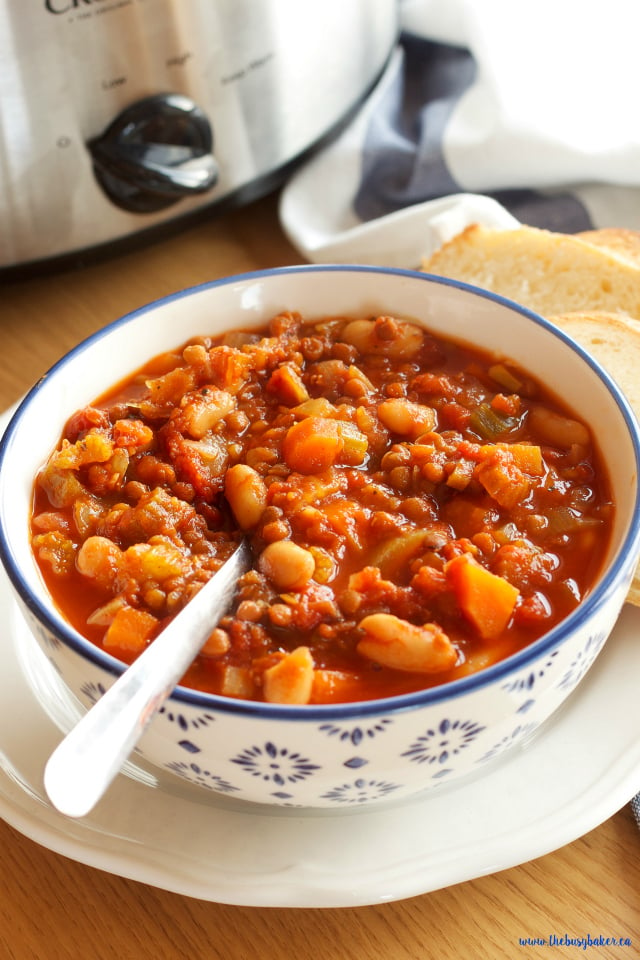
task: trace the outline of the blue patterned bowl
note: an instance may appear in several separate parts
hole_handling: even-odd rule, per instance
[[[72,350],[30,392],[7,427],[0,451],[0,554],[34,638],[82,706],[89,707],[124,669],[122,664],[79,636],[56,611],[42,582],[29,546],[28,523],[35,474],[57,441],[68,416],[156,354],[197,335],[237,327],[260,326],[281,309],[294,309],[305,315],[392,313],[424,320],[435,332],[473,342],[482,348],[509,356],[545,383],[559,385],[568,404],[590,424],[608,466],[617,508],[613,540],[598,585],[572,615],[527,649],[479,673],[427,691],[366,703],[297,707],[231,700],[178,687],[147,730],[138,748],[148,762],[213,791],[258,803],[337,809],[409,796],[489,767],[490,762],[527,738],[557,709],[586,674],[616,622],[640,553],[640,434],[630,408],[610,379],[574,342],[543,319],[499,297],[457,283],[408,271],[352,266],[316,266],[286,268],[227,278],[175,294],[114,322]]]

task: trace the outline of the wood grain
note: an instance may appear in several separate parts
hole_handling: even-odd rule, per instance
[[[0,959],[7,960],[249,960],[513,960],[552,957],[596,957],[611,960],[640,957],[640,834],[628,806],[584,837],[558,851],[518,867],[404,901],[361,908],[329,909],[270,909],[227,906],[184,897],[90,868],[46,850],[0,821]],[[150,300],[192,284],[253,269],[299,262],[299,257],[282,234],[277,222],[277,197],[270,197],[249,207],[217,217],[175,236],[96,265],[16,282],[0,282],[0,407],[13,403],[70,347],[108,322]],[[552,937],[627,937],[633,945],[592,947],[520,945],[520,938]]]
[[[0,822],[0,956],[13,960],[182,960],[292,960],[424,960],[495,960],[551,956],[638,957],[640,938],[640,872],[637,828],[627,808],[590,834],[562,849],[523,866],[400,902],[366,907],[323,910],[233,907],[188,898],[95,870],[47,851]],[[632,947],[621,946],[583,951],[575,946],[549,948],[520,946],[519,938],[551,936],[626,936],[634,942]]]

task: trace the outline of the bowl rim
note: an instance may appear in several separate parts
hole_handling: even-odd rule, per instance
[[[628,527],[615,558],[592,592],[560,623],[523,649],[488,667],[453,681],[410,693],[372,700],[341,703],[298,705],[275,704],[226,697],[177,685],[166,703],[181,704],[205,710],[273,720],[297,719],[313,722],[364,718],[373,715],[387,715],[430,706],[477,691],[513,674],[560,646],[567,636],[584,625],[593,615],[595,607],[608,600],[619,588],[621,579],[633,569],[629,556],[640,555],[640,481],[636,481],[634,505]],[[410,269],[357,264],[305,264],[262,269],[226,276],[186,287],[148,302],[118,317],[79,342],[55,362],[24,396],[15,409],[0,441],[0,478],[5,475],[5,465],[23,414],[46,383],[86,350],[107,337],[115,330],[163,306],[215,288],[289,275],[344,272],[391,275],[459,289],[517,312],[565,343],[596,374],[612,397],[628,430],[636,466],[636,477],[640,477],[640,425],[628,401],[609,373],[579,344],[544,317],[506,297],[461,281]],[[12,552],[0,510],[0,561],[23,604],[58,640],[78,654],[116,678],[125,671],[127,665],[82,636],[32,593]]]

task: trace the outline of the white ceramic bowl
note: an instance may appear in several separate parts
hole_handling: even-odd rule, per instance
[[[209,789],[258,803],[337,808],[405,797],[470,774],[525,739],[554,712],[582,679],[614,626],[626,594],[640,548],[640,439],[635,419],[613,382],[575,343],[543,319],[499,297],[457,283],[408,271],[352,266],[315,266],[286,268],[227,278],[169,296],[114,322],[72,350],[30,392],[7,427],[0,451],[0,555],[35,638],[79,702],[88,708],[124,669],[122,664],[78,635],[54,609],[31,552],[28,531],[34,476],[58,440],[68,416],[155,355],[195,335],[221,333],[225,328],[260,326],[282,309],[298,310],[307,318],[325,315],[391,313],[424,322],[436,333],[465,340],[514,360],[540,380],[560,388],[566,402],[590,424],[609,469],[616,506],[615,532],[598,585],[570,617],[522,652],[479,673],[424,692],[364,703],[297,707],[231,700],[178,687],[144,735],[139,748],[147,761]]]

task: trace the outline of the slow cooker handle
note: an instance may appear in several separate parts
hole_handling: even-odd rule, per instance
[[[96,178],[109,198],[118,206],[130,211],[142,213],[160,210],[191,194],[200,194],[214,187],[218,177],[218,167],[212,152],[213,138],[210,124],[204,112],[189,98],[180,94],[168,93],[145,98],[126,108],[101,135],[89,142]]]

